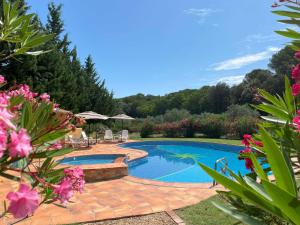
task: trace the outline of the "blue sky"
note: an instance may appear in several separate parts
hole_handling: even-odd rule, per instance
[[[106,80],[107,88],[114,91],[116,98],[139,93],[160,95],[187,88],[199,88],[204,85],[225,81],[231,84],[240,82],[245,74],[256,68],[266,68],[271,55],[283,47],[287,40],[280,37],[272,31],[283,28],[283,26],[276,22],[277,17],[270,12],[273,1],[251,0],[211,0],[207,1],[193,0],[58,0],[53,2],[63,4],[63,19],[65,23],[65,28],[73,44],[77,46],[79,56],[83,60],[88,54],[92,55],[101,78]],[[32,7],[32,11],[38,13],[45,23],[47,12],[47,4],[51,1],[29,0],[28,2]]]

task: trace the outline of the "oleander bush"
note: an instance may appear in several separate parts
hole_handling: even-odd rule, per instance
[[[147,138],[148,137],[154,133],[155,126],[153,122],[149,120],[145,120],[142,125],[141,128],[140,132],[140,136],[143,138]]]
[[[213,138],[220,138],[220,137],[225,135],[226,134],[225,127],[225,116],[222,114],[202,113],[199,118],[200,128],[200,133],[204,134],[206,137]]]
[[[227,119],[226,117],[225,123],[225,127],[226,135],[229,139],[230,138],[242,139],[244,134],[253,134],[257,132],[258,126],[257,126],[260,121],[257,117],[241,116],[240,118],[236,119]]]
[[[0,75],[0,176],[4,179],[8,179],[18,184],[18,190],[12,190],[6,195],[6,199],[0,199],[4,206],[0,217],[10,214],[16,218],[21,220],[34,214],[38,207],[43,204],[49,204],[55,202],[59,202],[64,205],[68,202],[75,192],[82,192],[85,183],[83,171],[79,168],[57,168],[58,164],[54,158],[69,153],[73,150],[65,147],[62,143],[64,136],[74,128],[72,121],[76,122],[76,118],[70,113],[61,114],[57,104],[51,101],[50,97],[47,93],[39,94],[32,92],[28,85],[24,84],[7,87],[7,82],[4,76]],[[4,50],[0,52],[0,61],[16,57],[23,54],[32,55],[38,55],[46,52],[41,50],[32,52],[31,49],[35,49],[53,37],[53,35],[40,34],[33,23],[33,14],[29,14],[23,13],[22,8],[19,1],[8,1],[4,0],[2,4],[3,8],[2,18],[0,18],[0,44],[4,46]]]

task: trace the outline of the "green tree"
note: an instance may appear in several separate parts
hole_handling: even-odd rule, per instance
[[[287,76],[290,78],[291,70],[293,66],[297,64],[297,62],[295,58],[294,57],[294,51],[288,46],[286,46],[278,52],[273,55],[270,61],[269,66],[270,68],[274,70],[276,74],[282,76],[282,77]]]
[[[209,108],[209,112],[216,113],[221,113],[226,111],[228,106],[230,105],[230,89],[228,85],[224,83],[219,83],[215,86],[213,86],[209,89],[208,98]]]

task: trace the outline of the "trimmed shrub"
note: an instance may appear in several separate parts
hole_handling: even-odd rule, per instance
[[[259,117],[259,112],[253,109],[248,105],[230,105],[225,113],[226,118],[231,119],[236,119],[242,117],[251,117],[255,118]]]
[[[191,115],[188,110],[183,109],[179,109],[181,110],[174,108],[176,109],[168,110],[163,116],[164,123],[165,122],[177,122],[190,117]]]
[[[156,131],[160,132],[164,135],[163,136],[172,138],[177,137],[182,137],[183,135],[183,130],[180,123],[178,122],[173,122],[171,123],[166,123],[159,125],[156,126]]]
[[[225,124],[225,127],[227,132],[227,136],[231,137],[242,138],[244,134],[251,134],[255,133],[258,127],[257,126],[259,119],[255,117],[251,117],[245,116],[244,117],[240,117],[233,120],[227,120]]]
[[[141,127],[141,129],[140,134],[141,138],[146,138],[150,136],[150,135],[154,133],[154,129],[155,127],[154,123],[148,120],[145,120]]]
[[[190,138],[194,137],[196,132],[200,130],[200,121],[197,119],[193,117],[194,118],[186,119],[185,119],[181,121],[180,122],[183,132],[183,136],[189,138]]]
[[[225,121],[224,115],[220,114],[204,113],[202,114],[201,114],[199,118],[200,120],[200,132],[206,136],[210,138],[219,138],[224,135],[225,135],[225,126],[224,119]]]

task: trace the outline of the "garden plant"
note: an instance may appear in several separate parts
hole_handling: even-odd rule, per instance
[[[58,163],[55,161],[55,157],[69,153],[73,150],[63,147],[62,141],[65,135],[73,128],[72,121],[77,122],[71,113],[59,114],[58,105],[51,101],[49,95],[45,93],[39,94],[32,92],[27,84],[16,85],[9,87],[6,86],[7,82],[4,76],[0,76],[0,179],[4,180],[9,179],[13,182],[18,182],[18,190],[12,190],[6,195],[6,199],[2,201],[3,207],[1,217],[11,214],[18,219],[23,219],[34,214],[38,207],[43,204],[48,204],[57,201],[64,205],[69,201],[75,191],[82,192],[85,183],[83,171],[79,168],[57,168]],[[9,2],[4,0],[0,23],[0,44],[6,46],[7,51],[0,52],[0,61],[10,58],[14,58],[21,54],[39,55],[46,52],[39,50],[35,50],[38,46],[51,39],[52,35],[44,34],[40,33],[35,29],[36,25],[33,20],[33,14],[24,14],[19,1]],[[34,52],[30,51],[34,48]]]
[[[300,160],[300,112],[299,108],[300,104],[299,100],[300,86],[300,64],[294,65],[292,72],[293,85],[291,86],[288,78],[285,79],[285,91],[282,96],[278,95],[274,96],[263,90],[258,91],[263,100],[262,104],[254,107],[267,114],[266,121],[259,124],[258,133],[252,136],[245,133],[243,143],[246,149],[240,152],[240,159],[245,161],[245,165],[249,170],[249,174],[243,177],[240,173],[236,174],[230,170],[230,165],[226,168],[232,178],[223,175],[202,164],[199,165],[220,184],[230,191],[220,192],[226,198],[230,204],[226,206],[215,204],[220,209],[247,224],[300,224],[299,176]],[[282,0],[278,3],[274,3],[273,7],[285,7],[287,10],[275,10],[274,14],[287,17],[279,22],[293,25],[300,26],[300,4],[296,1]],[[295,59],[300,62],[300,33],[295,30],[289,28],[284,31],[275,31],[279,34],[292,39],[289,45],[295,52]],[[269,215],[270,221],[265,220],[264,215]]]

